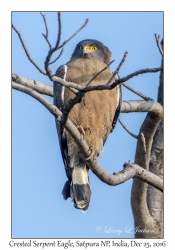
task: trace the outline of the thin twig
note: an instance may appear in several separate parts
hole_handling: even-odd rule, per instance
[[[147,97],[140,92],[135,90],[129,86],[125,83],[121,83],[122,85],[131,91],[145,100],[151,100],[149,99],[151,98]]]
[[[57,58],[53,61],[49,63],[49,65],[55,63],[61,56],[64,50],[64,48],[62,48],[60,53]]]
[[[161,55],[163,56],[163,51],[161,47],[159,39],[160,39],[160,35],[155,34],[155,38],[156,40],[157,46]]]
[[[86,93],[82,93],[80,90],[75,97],[70,99],[66,105],[64,111],[64,113],[62,117],[62,121],[63,127],[64,125],[67,120],[69,114],[72,109],[76,104],[81,102],[83,97],[85,94]]]
[[[114,72],[112,76],[108,82],[107,85],[111,85],[110,84],[115,77],[117,74],[118,76],[119,71],[121,67],[125,61],[128,54],[128,52],[127,50],[124,54],[124,55],[122,59],[122,60],[117,68]]]
[[[134,77],[141,74],[148,73],[156,73],[162,70],[162,67],[158,67],[160,68],[151,68],[139,70],[125,77],[121,78],[117,81],[119,81],[119,83],[121,83],[125,82],[133,77]],[[112,86],[111,84],[110,86]]]
[[[90,19],[86,19],[85,23],[82,25],[83,26],[79,28],[70,38],[63,42],[64,43],[57,48],[59,49],[69,42],[72,38],[76,36],[87,24],[89,20]]]
[[[119,72],[121,67],[125,61],[128,54],[128,52],[127,50],[124,54],[124,55],[121,62],[120,63],[117,69],[118,74]]]
[[[48,28],[46,19],[45,14],[44,15],[41,11],[40,14],[42,15],[45,25],[46,31],[46,35],[44,34],[42,34],[47,42],[50,48],[51,50],[52,48],[52,46],[49,40],[48,39]]]
[[[55,49],[58,49],[61,39],[62,27],[61,16],[61,12],[58,12],[58,35],[57,40],[55,45]]]
[[[133,137],[137,139],[138,139],[138,136],[133,134],[133,133],[129,131],[125,125],[124,125],[120,119],[119,117],[118,120],[124,129]]]
[[[46,75],[46,72],[41,69],[35,62],[31,57],[27,49],[22,37],[20,33],[12,23],[12,27],[18,35],[19,38],[24,49],[27,56],[30,61],[40,72],[41,73],[45,75]]]
[[[46,31],[46,35],[44,36],[48,37],[48,28],[46,19],[45,14],[44,15],[41,11],[40,14],[42,15],[45,25]]]
[[[106,67],[105,67],[96,74],[86,85],[86,86],[90,85],[91,82],[99,75],[104,71],[109,68],[109,66],[116,60],[113,60],[109,63],[108,63]]]

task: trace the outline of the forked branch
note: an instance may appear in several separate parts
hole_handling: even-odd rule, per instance
[[[57,59],[54,59],[51,63],[50,61],[49,65],[55,63],[61,56],[64,51],[64,48],[62,48],[59,54],[56,58]]]
[[[61,31],[62,27],[61,20],[61,14],[62,13],[58,12],[58,23],[59,29],[57,38],[56,42],[55,47],[51,49],[48,52],[48,56],[47,54],[46,59],[44,65],[45,63],[45,69],[47,74],[51,81],[52,80],[53,82],[52,76],[52,72],[49,66],[50,65],[50,61],[53,54],[53,53],[61,48],[65,45],[74,37],[87,25],[88,21],[88,19],[86,19],[85,23],[68,39],[64,41],[60,46],[59,43],[60,45],[61,35]]]
[[[46,31],[46,35],[44,34],[42,34],[44,37],[49,46],[50,49],[52,49],[52,46],[48,38],[48,28],[46,19],[45,14],[44,15],[41,11],[40,14],[42,15],[44,22]]]

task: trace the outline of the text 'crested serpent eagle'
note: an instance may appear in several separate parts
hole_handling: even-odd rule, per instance
[[[101,151],[104,144],[110,132],[112,132],[119,116],[121,103],[121,86],[117,86],[111,90],[93,91],[87,92],[84,96],[82,101],[73,107],[69,114],[69,118],[77,128],[83,135],[88,145],[91,150],[93,159],[96,160]],[[84,158],[79,148],[76,143],[67,131],[61,125],[58,120],[56,121],[59,140],[62,156],[68,180],[65,184],[62,192],[64,199],[71,197],[73,203],[76,208],[86,211],[89,205],[91,193],[88,174],[88,167]],[[100,42],[92,39],[87,39],[78,43],[69,62],[65,65],[60,66],[55,74],[69,82],[73,82],[84,86],[100,71],[109,63],[112,55],[109,49]],[[58,83],[54,82],[54,103],[63,113],[65,104],[76,95],[68,88],[63,86]],[[112,76],[111,68],[107,68],[90,83],[91,86],[102,85],[106,84]]]

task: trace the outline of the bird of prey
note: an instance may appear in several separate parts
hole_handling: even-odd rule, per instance
[[[96,160],[101,151],[108,136],[113,130],[116,124],[120,112],[121,102],[121,86],[118,85],[111,90],[93,91],[88,92],[84,95],[83,100],[72,108],[69,114],[69,118],[83,136],[91,151],[91,157]],[[86,211],[89,205],[91,193],[88,174],[88,167],[85,159],[76,143],[69,133],[61,124],[58,120],[56,120],[57,130],[61,152],[68,180],[64,185],[62,193],[65,200],[71,197],[72,202],[77,209],[81,209],[84,213]],[[87,39],[78,43],[70,59],[66,64],[59,67],[56,73],[57,76],[69,82],[73,82],[82,86],[86,86],[95,75],[109,64],[112,54],[109,49],[100,42],[93,39]],[[68,101],[76,95],[67,87],[65,87],[54,81],[54,104],[64,113],[64,108]],[[112,84],[115,80],[109,66],[107,69],[103,71],[89,84],[90,86],[103,85],[107,83],[111,79],[113,80],[108,84]]]

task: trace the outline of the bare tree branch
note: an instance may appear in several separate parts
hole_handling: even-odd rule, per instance
[[[89,20],[90,19],[86,19],[85,23],[73,34],[70,38],[63,42],[64,43],[57,48],[59,49],[61,48],[65,45],[74,37],[86,26]]]
[[[74,105],[81,102],[83,97],[85,93],[83,93],[79,91],[76,96],[76,97],[70,99],[66,105],[64,111],[64,113],[62,117],[62,121],[63,127],[67,119],[70,112]]]
[[[129,131],[125,125],[124,125],[120,119],[119,117],[118,120],[122,126],[130,135],[136,139],[138,139],[138,136],[133,134],[133,133]]]
[[[121,78],[118,80],[120,84],[121,83],[126,82],[128,80],[138,75],[146,73],[156,73],[162,70],[162,67],[158,67],[160,68],[151,68],[139,70],[125,77]]]
[[[158,39],[160,39],[160,35],[155,34],[155,38],[156,40],[157,46],[161,55],[163,56],[163,51],[160,44],[160,40]]]
[[[62,45],[59,46],[60,41],[61,37],[61,15],[59,11],[58,16],[58,18],[59,30],[57,39],[55,47],[49,50],[48,55],[47,54],[46,59],[44,65],[45,63],[45,69],[47,74],[50,79],[54,81],[52,76],[52,72],[50,68],[49,67],[50,61],[53,54],[53,53],[61,48],[66,44],[75,36],[87,25],[88,21],[88,18],[85,22],[82,27],[79,28],[68,40],[64,41]]]
[[[20,33],[12,23],[12,28],[14,29],[18,36],[21,42],[22,46],[23,47],[26,54],[29,60],[40,72],[41,73],[45,75],[46,75],[46,72],[41,69],[31,57],[24,42],[22,37]]]
[[[62,28],[61,17],[61,12],[58,12],[58,35],[57,40],[55,45],[55,49],[58,49],[61,39]]]
[[[49,65],[55,63],[61,56],[64,50],[64,48],[62,48],[60,53],[56,59],[49,63]]]
[[[133,177],[139,178],[162,191],[163,190],[162,179],[151,173],[150,172],[143,169],[132,164],[128,164],[133,166],[131,167],[125,167],[125,169],[119,172],[112,175],[107,173],[101,166],[99,166],[97,162],[92,159],[88,159],[87,163],[90,169],[97,175],[99,179],[106,183],[110,185],[117,185],[122,183]],[[56,106],[52,104],[42,96],[42,95],[31,89],[16,83],[12,82],[12,87],[17,90],[21,91],[27,94],[28,94],[36,99],[46,107],[54,116],[59,117],[59,121],[62,114],[62,113]],[[65,123],[65,127],[70,134],[74,139],[80,148],[86,160],[89,157],[90,153],[89,148],[85,140],[81,140],[81,137],[79,132],[77,129],[69,119],[67,119]]]
[[[149,100],[147,101],[143,100],[139,100],[137,101],[134,100],[130,101],[122,101],[121,110],[122,113],[137,112],[153,112],[157,115],[161,117],[163,116],[163,109],[161,105],[157,102],[153,100]]]
[[[105,67],[96,74],[86,85],[86,86],[90,85],[91,82],[99,75],[104,71],[109,68],[109,66],[116,60],[113,60],[109,63],[108,63],[106,67]]]
[[[127,50],[124,54],[123,58],[118,67],[116,71],[117,71],[117,75],[119,72],[121,67],[125,61],[128,54],[128,52]]]
[[[151,185],[162,192],[163,192],[163,179],[139,166],[139,165],[128,162],[129,163],[125,163],[124,166],[125,170],[127,166],[127,169],[131,168],[130,169],[132,173],[134,178],[137,178],[141,180],[146,183]],[[149,183],[150,181],[151,183],[151,184]],[[149,178],[148,176],[149,174]]]
[[[12,80],[14,83],[18,83],[19,84],[30,88],[42,94],[43,94],[53,97],[53,87],[49,85],[41,83],[37,81],[26,78],[25,78],[14,73],[12,73]]]
[[[41,11],[40,14],[42,15],[45,25],[46,31],[46,35],[44,34],[42,34],[44,37],[49,46],[50,49],[52,49],[52,46],[49,40],[48,39],[48,28],[46,19],[45,14],[44,15]]]
[[[125,83],[124,82],[120,84],[122,84],[122,85],[131,91],[145,100],[149,100],[152,98],[147,97],[140,92],[135,90],[129,86]]]
[[[110,85],[110,84],[115,77],[117,74],[118,76],[119,71],[121,67],[125,61],[128,54],[128,51],[126,51],[122,59],[122,60],[117,68],[114,72],[113,75],[107,83],[106,85]]]

